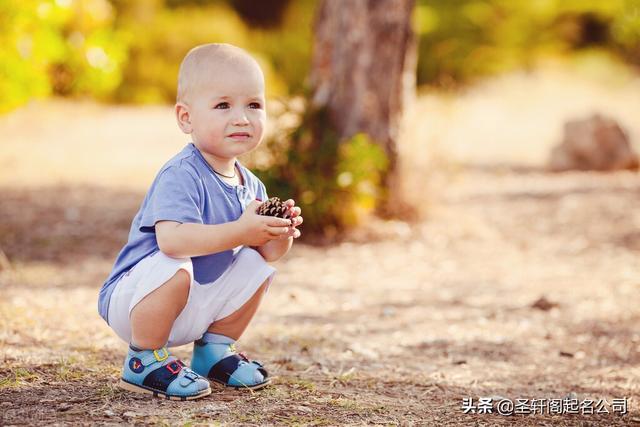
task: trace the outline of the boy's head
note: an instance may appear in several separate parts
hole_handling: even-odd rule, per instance
[[[178,123],[183,132],[192,135],[193,142],[202,152],[220,160],[228,160],[250,151],[260,143],[263,135],[266,119],[264,89],[264,77],[258,63],[242,49],[226,44],[205,44],[192,49],[185,57],[180,67],[178,82],[178,95],[175,109]]]

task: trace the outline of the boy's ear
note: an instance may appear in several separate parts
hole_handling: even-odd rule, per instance
[[[181,102],[177,102],[175,106],[175,112],[178,125],[182,131],[186,134],[192,133],[192,128],[190,114],[188,105]]]

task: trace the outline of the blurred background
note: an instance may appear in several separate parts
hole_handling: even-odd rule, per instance
[[[215,41],[236,44],[256,56],[266,73],[272,123],[271,141],[297,125],[309,93],[316,1],[269,1],[141,0],[132,2],[115,0],[5,0],[0,6],[0,124],[3,135],[0,182],[11,183],[84,181],[134,184],[132,176],[140,176],[140,187],[146,186],[159,163],[150,159],[143,164],[118,158],[123,150],[117,144],[125,141],[135,159],[137,142],[156,141],[159,160],[176,150],[180,136],[163,106],[174,103],[178,67],[185,53],[194,45]],[[639,121],[640,12],[637,0],[591,1],[417,1],[413,10],[410,23],[418,41],[415,74],[418,95],[412,109],[407,110],[409,136],[403,146],[424,162],[434,154],[454,162],[540,164],[546,160],[551,145],[560,140],[563,122],[599,111],[617,119],[636,143],[640,136]],[[84,161],[93,154],[86,151],[72,167],[65,163],[75,139],[104,161],[103,150],[107,150],[115,163],[106,168]],[[270,157],[265,149],[257,165],[267,169]],[[35,151],[27,163],[23,155],[25,149]]]
[[[418,221],[427,218],[452,181],[469,177],[474,170],[509,171],[636,170],[640,133],[640,5],[637,0],[591,1],[501,1],[497,0],[417,1],[391,1],[383,5],[390,20],[385,24],[365,2],[298,1],[200,0],[5,0],[0,5],[0,186],[6,189],[44,189],[57,186],[96,187],[136,193],[146,190],[158,169],[190,139],[177,129],[172,111],[179,63],[192,46],[210,42],[227,42],[243,47],[259,61],[266,74],[269,124],[264,144],[243,159],[265,182],[272,195],[295,198],[305,211],[305,238],[317,243],[336,241],[356,228],[382,225],[376,219]],[[5,248],[17,238],[13,231],[4,236]],[[405,41],[396,34],[409,34]]]
[[[267,75],[268,95],[273,98],[304,95],[311,60],[313,21],[317,1],[270,0],[258,3],[241,0],[140,0],[132,2],[113,0],[7,1],[2,2],[2,86],[0,108],[5,114],[35,99],[54,97],[78,100],[89,99],[111,104],[170,104],[174,102],[178,67],[186,52],[195,45],[215,41],[236,44],[258,58]],[[640,62],[638,3],[632,0],[596,1],[424,1],[418,0],[411,16],[413,28],[419,38],[419,53],[415,79],[422,93],[460,90],[496,76],[517,72],[533,73],[542,68],[564,69],[574,76],[600,78],[600,83],[624,85]]]
[[[468,164],[500,164],[541,167],[547,165],[552,147],[562,141],[565,122],[601,114],[614,120],[633,146],[640,138],[640,78],[640,14],[637,0],[593,1],[417,1],[403,18],[414,42],[395,48],[406,52],[405,71],[403,106],[390,106],[389,141],[383,141],[366,122],[355,127],[386,149],[387,162],[367,147],[368,139],[356,141],[350,159],[336,159],[311,170],[301,159],[308,155],[317,159],[314,147],[294,156],[306,129],[314,128],[309,101],[318,93],[321,62],[314,58],[314,31],[321,33],[320,20],[331,21],[327,13],[317,18],[320,3],[312,0],[227,1],[113,0],[4,1],[0,6],[1,36],[0,66],[0,130],[4,136],[0,151],[0,183],[14,185],[79,183],[146,188],[160,165],[188,139],[176,129],[169,109],[175,98],[177,71],[182,58],[192,46],[209,42],[228,42],[244,48],[257,58],[266,73],[271,131],[260,149],[244,159],[268,184],[274,195],[298,198],[309,211],[308,230],[333,237],[341,230],[362,223],[363,214],[377,207],[377,212],[393,217],[393,209],[379,209],[380,200],[393,200],[393,193],[400,193],[413,219],[427,215],[423,205],[412,201],[407,188],[424,188],[429,199],[439,178],[426,176]],[[356,132],[338,128],[338,139],[343,142]],[[374,87],[368,90],[387,100],[394,96]],[[385,174],[397,175],[401,185],[388,183]],[[329,102],[328,108],[339,115],[347,114]],[[362,14],[356,9],[343,8],[342,14]],[[341,83],[329,80],[328,85],[334,93]],[[379,120],[371,111],[362,122]],[[346,39],[348,31],[343,30],[334,40]],[[386,45],[395,43],[387,33]],[[388,56],[378,60],[392,65]]]

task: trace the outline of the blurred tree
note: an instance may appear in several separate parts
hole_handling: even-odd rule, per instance
[[[408,207],[400,187],[397,144],[400,121],[404,103],[415,94],[416,43],[411,25],[411,18],[414,5],[414,0],[357,0],[346,2],[335,0],[324,0],[319,7],[315,29],[315,40],[312,64],[311,83],[313,89],[312,108],[326,109],[330,130],[335,133],[339,140],[346,140],[362,132],[382,148],[389,162],[383,178],[383,184],[386,194],[382,212],[390,213],[397,210],[399,206]]]
[[[263,0],[259,1],[249,0],[164,0],[165,5],[169,8],[179,8],[187,6],[195,6],[205,8],[209,6],[219,6],[223,4],[234,9],[243,20],[248,24],[255,27],[264,28],[275,28],[282,24],[287,7],[289,6],[290,0]],[[116,1],[123,2],[123,0],[113,0]]]
[[[258,2],[251,0],[235,0],[231,2],[232,6],[245,21],[250,25],[263,28],[273,28],[282,24],[284,13],[289,4],[290,0],[262,0]]]
[[[290,136],[286,153],[278,163],[260,171],[261,177],[267,181],[272,192],[285,197],[294,197],[305,211],[305,232],[332,239],[341,231],[362,222],[376,207],[381,214],[410,215],[411,206],[404,198],[399,177],[398,140],[401,115],[406,101],[415,95],[416,46],[410,20],[414,4],[414,0],[323,0],[316,14],[314,47],[310,80],[311,90],[308,103],[299,126]]]

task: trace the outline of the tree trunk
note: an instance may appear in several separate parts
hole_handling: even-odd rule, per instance
[[[398,204],[406,210],[408,204],[404,202],[402,183],[399,174],[398,138],[402,113],[406,103],[413,99],[415,92],[417,52],[415,39],[411,25],[411,16],[415,0],[323,0],[319,7],[315,28],[315,41],[311,77],[314,106],[327,108],[331,123],[341,139],[346,139],[360,132],[365,133],[385,150],[389,161],[389,168],[384,180],[387,196],[382,212],[389,213],[397,210]]]

